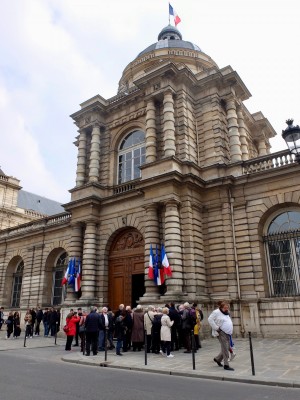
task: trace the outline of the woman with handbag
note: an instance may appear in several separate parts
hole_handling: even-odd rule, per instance
[[[9,339],[11,334],[12,334],[13,330],[13,313],[11,312],[9,312],[9,315],[6,321],[5,320],[6,327],[7,325],[7,330],[6,339]]]
[[[17,338],[19,337],[21,333],[20,322],[20,317],[19,312],[16,311],[13,316],[13,338]]]
[[[77,317],[77,312],[70,312],[67,317],[66,320],[66,324],[64,328],[67,338],[65,348],[66,351],[71,351],[71,347],[73,339],[76,333],[76,323],[80,321],[80,317],[78,315]]]
[[[82,311],[82,315],[80,316],[79,327],[79,334],[80,342],[81,352],[85,353],[85,328],[86,312],[84,311]]]

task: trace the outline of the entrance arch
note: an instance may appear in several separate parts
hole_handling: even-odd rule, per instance
[[[138,230],[134,229],[130,229],[121,232],[114,240],[110,249],[109,258],[109,278],[108,297],[109,305],[112,310],[117,310],[119,305],[120,304],[131,305],[132,307],[136,306],[138,300],[145,293],[144,274],[144,239]]]

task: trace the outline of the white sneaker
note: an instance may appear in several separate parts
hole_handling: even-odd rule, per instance
[[[164,356],[166,354],[162,352],[164,351],[160,350],[159,353]]]
[[[170,353],[171,354],[167,355],[167,358],[173,358],[174,356],[174,355]]]

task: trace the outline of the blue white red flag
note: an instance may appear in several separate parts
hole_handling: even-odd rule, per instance
[[[162,245],[161,252],[161,264],[164,270],[164,273],[168,276],[172,276],[172,274],[171,267],[170,267],[166,252],[165,251],[164,245]]]
[[[152,245],[150,245],[150,250],[149,263],[148,276],[150,279],[154,279],[153,261],[153,252]]]
[[[180,18],[174,9],[169,2],[169,15],[172,15],[174,18],[175,28],[177,25],[177,24],[181,22],[181,19]]]
[[[63,286],[68,282],[68,278],[70,273],[70,271],[72,260],[70,259],[68,263],[68,265],[64,276],[62,280],[62,286]]]
[[[78,264],[76,272],[75,283],[75,292],[79,292],[81,288],[81,262],[79,258],[78,260]]]

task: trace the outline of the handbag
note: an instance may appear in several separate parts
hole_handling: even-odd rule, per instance
[[[66,333],[68,333],[70,329],[68,325],[66,325],[63,327],[63,331]]]
[[[85,333],[85,327],[86,326],[83,325],[79,326],[79,333]]]

